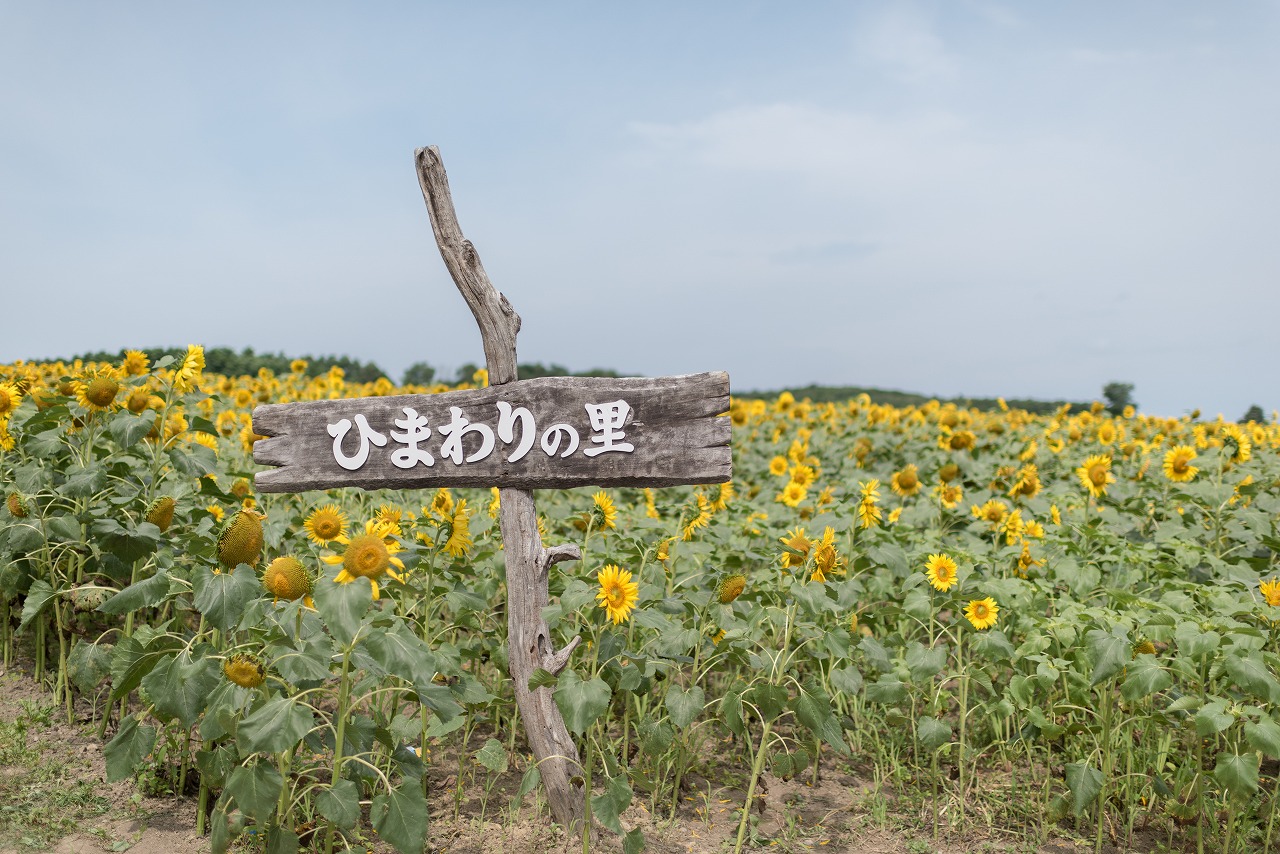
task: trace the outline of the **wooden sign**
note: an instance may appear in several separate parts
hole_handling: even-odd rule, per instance
[[[254,443],[254,461],[279,468],[256,473],[256,487],[263,492],[291,492],[338,487],[380,488],[511,487],[526,489],[589,486],[662,486],[726,482],[731,477],[731,433],[728,374],[718,372],[663,378],[546,377],[480,389],[431,394],[314,401],[258,406],[253,413],[253,432],[270,438]]]

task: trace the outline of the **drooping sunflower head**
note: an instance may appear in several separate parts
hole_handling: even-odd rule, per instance
[[[194,389],[205,367],[205,355],[203,346],[194,344],[189,347],[173,377],[174,388],[180,392],[186,392]]]
[[[15,518],[27,518],[30,513],[30,505],[26,498],[18,492],[12,492],[7,495],[6,506],[11,516]]]
[[[347,517],[336,505],[330,504],[316,509],[304,520],[304,527],[308,534],[309,539],[318,544],[323,545],[343,535],[346,529]]]
[[[173,521],[176,504],[175,499],[169,496],[162,496],[152,501],[145,514],[145,520],[159,528],[161,532],[165,532]]]
[[[616,527],[617,510],[611,497],[603,491],[593,494],[592,522],[595,528],[601,530],[612,529]]]
[[[310,594],[313,589],[313,577],[295,556],[288,555],[276,558],[268,566],[261,579],[263,587],[277,599],[296,600]]]
[[[600,606],[606,609],[607,617],[616,625],[626,621],[638,601],[638,584],[632,581],[632,573],[613,564],[608,564],[601,569],[597,576],[597,580],[600,587],[597,597]]]
[[[84,407],[93,411],[106,411],[112,407],[121,390],[121,385],[114,368],[107,366],[102,366],[86,372],[75,384],[75,394],[78,402]]]
[[[470,514],[467,508],[466,499],[458,499],[449,523],[450,529],[450,534],[443,547],[445,552],[455,557],[463,557],[469,553],[473,545],[469,524]],[[541,516],[538,523],[542,523]]]
[[[1157,651],[1155,645],[1151,640],[1144,638],[1136,643],[1133,648],[1133,652],[1135,656],[1144,654],[1151,655],[1155,655]]]
[[[255,565],[259,558],[264,542],[264,538],[261,515],[251,510],[241,510],[233,514],[223,527],[218,537],[217,544],[218,561],[225,567],[233,569],[240,564]]]
[[[723,604],[727,604],[736,600],[745,589],[746,580],[745,576],[738,574],[734,574],[726,577],[721,580],[718,586],[718,593],[719,601]]]
[[[223,666],[223,672],[227,679],[237,685],[247,688],[256,688],[264,683],[266,676],[266,669],[261,659],[254,655],[245,653],[236,653],[226,659]]]
[[[959,485],[947,483],[943,483],[938,486],[935,491],[942,506],[947,509],[955,509],[963,498],[963,489]]]
[[[1252,456],[1252,441],[1237,424],[1231,423],[1224,426],[1222,430],[1223,448],[1227,455],[1229,465],[1248,461]]]
[[[949,483],[956,479],[960,474],[960,469],[957,463],[952,462],[942,466],[939,472],[939,479],[944,483]]]
[[[940,591],[947,591],[957,582],[957,564],[950,556],[943,553],[929,555],[925,565],[926,575],[931,586]]]

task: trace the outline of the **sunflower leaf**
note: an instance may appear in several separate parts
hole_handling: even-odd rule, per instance
[[[1256,752],[1243,755],[1223,754],[1219,756],[1212,776],[1232,795],[1243,798],[1248,797],[1258,790],[1259,761]]]
[[[705,703],[705,693],[701,686],[695,685],[686,690],[674,685],[668,691],[665,701],[671,720],[678,729],[685,729],[701,712]]]
[[[244,755],[255,752],[277,753],[295,745],[308,733],[314,724],[314,717],[308,708],[286,697],[278,697],[269,701],[243,719],[238,728],[236,740]]]
[[[569,729],[580,737],[607,709],[611,698],[611,692],[608,684],[598,677],[583,682],[574,670],[565,670],[560,676],[558,685],[554,693],[554,699],[562,714]]]
[[[1067,785],[1072,793],[1072,806],[1075,814],[1080,815],[1098,797],[1101,792],[1104,779],[1101,771],[1083,763],[1070,763],[1065,766],[1065,774]]]
[[[380,837],[403,854],[420,854],[426,843],[428,812],[427,802],[417,781],[406,781],[396,788],[373,798],[370,814],[374,828]]]
[[[195,577],[193,606],[203,614],[213,626],[223,631],[229,631],[239,623],[246,605],[262,593],[256,573],[247,565],[241,564],[231,573],[215,573],[203,566]]]
[[[267,762],[258,762],[251,766],[241,766],[233,772],[227,782],[226,789],[241,811],[260,823],[264,823],[275,812],[280,792],[283,786],[283,779],[274,766]]]
[[[129,715],[121,724],[115,736],[104,748],[104,755],[108,782],[115,782],[128,778],[132,774],[135,767],[149,754],[155,743],[157,730],[150,726],[139,726],[137,715]]]
[[[344,830],[349,830],[355,827],[360,815],[359,792],[355,782],[345,779],[339,779],[332,786],[321,793],[316,800],[316,807],[320,814]]]
[[[338,571],[330,569],[317,585],[313,597],[321,617],[333,637],[344,646],[350,645],[357,635],[364,616],[372,604],[372,586],[367,578],[359,577],[348,583],[338,583],[334,581]]]

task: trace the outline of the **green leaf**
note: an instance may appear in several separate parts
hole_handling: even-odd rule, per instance
[[[875,682],[866,684],[865,689],[866,698],[870,702],[888,705],[899,703],[907,697],[907,685],[896,676],[890,675],[882,677]]]
[[[586,682],[582,681],[574,670],[566,670],[559,678],[559,682],[554,694],[555,701],[565,719],[565,723],[572,732],[579,736],[607,710],[611,697],[611,691],[607,683],[598,677]]]
[[[856,666],[850,664],[842,668],[832,670],[830,674],[831,685],[838,691],[848,695],[855,695],[863,688],[863,678]]]
[[[229,631],[238,625],[247,605],[263,593],[256,573],[249,566],[241,564],[231,573],[211,571],[208,567],[202,567],[195,576],[193,605],[215,627],[223,631]]]
[[[118,445],[123,449],[131,447],[147,435],[155,424],[157,415],[155,411],[149,409],[138,415],[125,411],[121,411],[112,418],[108,426],[109,432]]]
[[[501,742],[493,738],[488,738],[484,745],[475,755],[475,759],[486,768],[495,773],[503,773],[507,770],[509,763],[509,757],[506,749]]]
[[[1227,711],[1224,701],[1213,701],[1204,705],[1197,713],[1194,720],[1197,732],[1202,738],[1207,738],[1230,727],[1235,722],[1235,717]]]
[[[1214,779],[1234,796],[1245,798],[1250,796],[1258,790],[1259,761],[1256,752],[1243,755],[1220,754],[1213,772]]]
[[[421,854],[426,843],[428,819],[427,803],[418,782],[410,780],[384,794],[374,797],[370,811],[373,825],[380,837],[403,854]]]
[[[68,659],[68,674],[73,684],[83,692],[90,694],[106,677],[110,676],[113,645],[109,643],[77,643]]]
[[[23,629],[34,619],[41,614],[55,595],[53,588],[43,579],[36,579],[30,586],[23,606],[21,620],[19,626],[19,632]]]
[[[144,645],[135,637],[126,638],[115,645],[111,665],[112,685],[111,700],[117,700],[125,696],[139,685],[142,679],[163,659],[183,646],[180,640],[169,635],[159,635]]]
[[[1280,685],[1272,675],[1259,654],[1254,650],[1245,655],[1228,654],[1225,659],[1225,668],[1232,679],[1242,690],[1249,692],[1266,701],[1274,701],[1280,698]]]
[[[931,716],[922,716],[917,720],[916,737],[924,750],[933,751],[949,743],[952,738],[952,730],[950,724],[944,721],[936,719]]]
[[[260,824],[264,823],[275,811],[280,793],[283,787],[283,779],[274,766],[267,762],[258,762],[251,766],[241,766],[232,773],[226,785],[226,790],[234,800],[239,809]]]
[[[300,840],[295,832],[287,828],[277,826],[270,828],[267,837],[267,854],[295,854],[299,850]]]
[[[1253,748],[1273,758],[1280,758],[1280,726],[1271,717],[1263,717],[1255,723],[1247,720],[1243,729],[1246,739]]]
[[[1133,702],[1169,688],[1173,683],[1172,676],[1149,655],[1143,655],[1134,660],[1128,667],[1128,675],[1121,687],[1121,694],[1128,702]]]
[[[623,837],[623,850],[624,854],[640,854],[644,851],[646,843],[642,829],[636,826]]]
[[[309,708],[287,697],[277,697],[267,702],[243,719],[238,728],[236,739],[243,755],[256,752],[278,753],[297,744],[314,726],[314,717]]]
[[[157,606],[167,597],[170,586],[167,570],[161,568],[153,576],[130,585],[103,602],[97,610],[108,614],[119,615],[145,607]]]
[[[191,443],[178,448],[171,449],[167,454],[175,470],[192,478],[199,478],[217,471],[218,465],[217,457],[213,450],[195,443]]]
[[[58,515],[46,519],[45,525],[51,537],[63,542],[78,543],[84,541],[84,534],[80,524],[74,516],[68,515]]]
[[[1094,667],[1090,685],[1095,686],[1117,674],[1123,669],[1130,659],[1131,646],[1127,638],[1121,634],[1095,629],[1089,632],[1087,637],[1094,660]]]
[[[848,755],[849,751],[844,738],[844,733],[831,708],[830,699],[815,685],[806,684],[793,701],[792,706],[798,720],[816,736],[843,755]]]
[[[323,621],[333,637],[343,646],[350,645],[358,633],[362,619],[372,605],[372,588],[368,579],[360,577],[349,583],[337,583],[333,580],[338,571],[330,570],[320,580],[312,597]]]
[[[979,633],[973,644],[973,648],[976,654],[988,659],[999,661],[1012,661],[1018,653],[1001,629],[992,629]]]
[[[730,689],[722,698],[721,713],[722,719],[731,732],[740,737],[744,737],[746,731],[742,715],[742,702],[740,690]]]
[[[701,712],[705,703],[705,693],[701,686],[695,685],[685,690],[676,685],[672,685],[669,689],[665,699],[665,704],[673,724],[679,729],[685,729]]]
[[[610,780],[603,793],[592,798],[592,816],[607,828],[620,835],[625,834],[618,817],[631,803],[633,792],[623,776],[619,775]]]
[[[942,645],[930,648],[917,643],[907,650],[906,661],[913,681],[923,681],[931,679],[943,670],[946,664],[947,658],[947,648]]]
[[[87,467],[78,467],[69,469],[65,482],[58,488],[58,492],[69,497],[76,498],[91,497],[101,488],[105,481],[105,475],[100,466],[95,464]]]
[[[745,699],[754,705],[764,721],[771,721],[777,719],[787,707],[789,699],[787,690],[780,686],[760,683],[746,692]]]
[[[190,651],[184,650],[174,658],[158,666],[142,679],[142,684],[155,705],[156,710],[162,718],[176,718],[188,727],[192,726],[203,711],[214,689],[219,685],[221,669],[216,660],[203,656],[194,660]]]
[[[131,715],[125,718],[115,736],[104,748],[104,755],[108,782],[116,782],[130,777],[135,769],[151,751],[155,743],[157,732],[155,728],[150,726],[139,726],[137,715]]]
[[[542,687],[553,687],[557,684],[558,678],[543,668],[539,667],[534,670],[530,676],[527,683],[527,687],[532,691]]]
[[[349,830],[355,827],[360,815],[359,792],[357,785],[351,780],[339,779],[332,786],[321,793],[316,800],[316,808],[323,816],[344,830]]]
[[[1065,766],[1065,773],[1067,785],[1073,796],[1073,809],[1075,814],[1080,815],[1098,797],[1101,792],[1104,779],[1101,771],[1083,763],[1070,763]]]
[[[432,689],[443,687],[433,685],[432,679],[441,668],[438,657],[427,644],[401,624],[397,624],[394,629],[370,632],[363,640],[362,646],[387,673],[397,676],[413,684],[420,695],[428,694]]]

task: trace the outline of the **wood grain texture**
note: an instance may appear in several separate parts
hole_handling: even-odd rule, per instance
[[[489,487],[560,488],[583,486],[663,486],[727,481],[731,472],[731,423],[723,414],[729,407],[728,374],[716,372],[674,377],[648,378],[602,378],[550,377],[440,394],[314,401],[259,406],[253,413],[253,431],[268,438],[254,444],[255,462],[279,467],[256,474],[256,486],[262,492],[291,492],[338,487],[379,488]],[[441,454],[441,426],[451,422],[451,407],[458,407],[469,420],[487,425],[495,434],[499,419],[498,401],[528,409],[534,420],[534,446],[516,462],[508,461],[523,440],[523,424],[514,427],[510,444],[495,436],[493,449],[484,459],[458,464]],[[370,427],[389,439],[384,447],[370,446],[368,460],[357,470],[347,470],[338,463],[328,425],[351,420],[363,413]],[[587,405],[625,399],[630,409],[619,440],[634,446],[631,452],[611,451],[588,457],[583,451],[598,446]],[[434,464],[400,468],[392,463],[392,453],[406,446],[390,437],[406,407],[427,418],[431,435],[416,446],[431,453]],[[578,449],[569,457],[547,455],[540,442],[545,432],[558,422],[571,425],[581,439]],[[354,455],[359,444],[354,425],[341,444],[343,454]],[[464,453],[475,453],[482,441],[474,434],[463,441]]]

